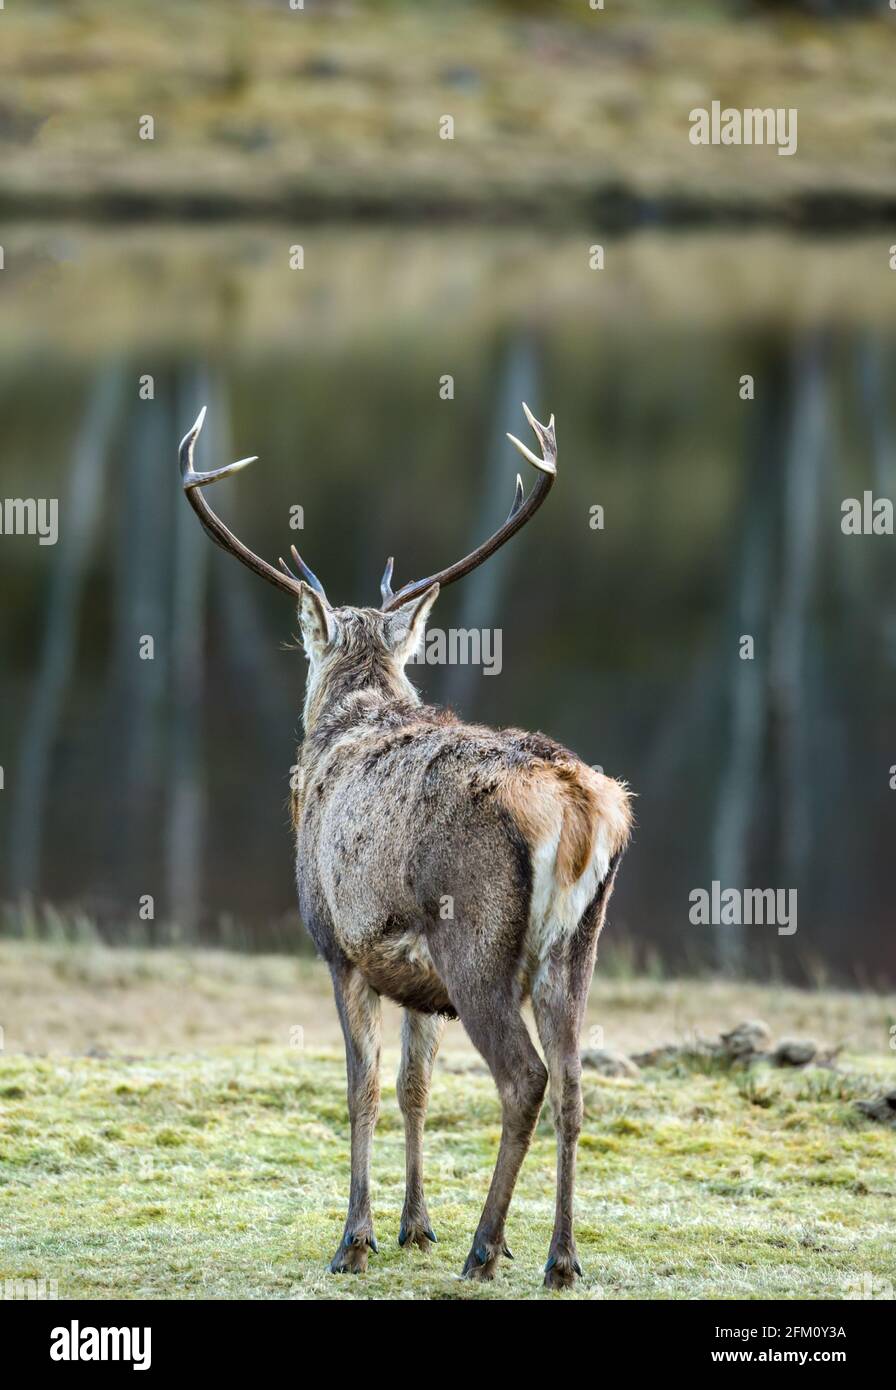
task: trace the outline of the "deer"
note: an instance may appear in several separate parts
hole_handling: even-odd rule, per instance
[[[512,1194],[549,1086],[556,1141],[556,1213],[544,1276],[545,1287],[568,1290],[582,1274],[574,1233],[575,1164],[583,1113],[579,1040],[607,906],[632,826],[629,790],[543,734],[467,724],[449,710],[423,704],[404,667],[424,642],[426,622],[441,589],[472,572],[531,520],[556,480],[557,450],[554,417],[545,426],[522,404],[541,449],[540,457],[513,435],[506,436],[538,474],[527,498],[519,474],[508,519],[479,548],[432,576],[392,588],[394,559],[386,563],[379,607],[333,606],[316,576],[292,545],[292,569],[281,557],[277,568],[250,551],[211,510],[204,489],[255,461],[254,456],[202,473],[192,463],[205,409],[179,446],[183,490],[211,539],[294,601],[308,669],[292,803],[299,913],[330,973],[345,1045],[351,1165],[347,1218],[330,1272],[362,1274],[378,1250],[371,1209],[371,1155],[380,1097],[381,1000],[385,997],[403,1008],[397,1096],[405,1127],[406,1183],[398,1240],[401,1247],[428,1251],[436,1241],[423,1187],[423,1135],[434,1064],[446,1021],[458,1018],[491,1072],[501,1104],[501,1134],[493,1176],[461,1275],[489,1281],[510,1251],[505,1229]],[[521,1011],[529,1003],[545,1060],[535,1048]]]

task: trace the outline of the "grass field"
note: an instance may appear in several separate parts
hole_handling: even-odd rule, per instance
[[[450,1026],[436,1072],[426,1140],[429,1208],[440,1243],[426,1256],[396,1245],[403,1181],[403,1133],[394,1091],[398,1010],[388,1010],[383,1100],[374,1155],[374,1215],[380,1251],[364,1277],[330,1276],[324,1270],[341,1233],[349,1175],[343,1064],[326,975],[315,962],[205,952],[115,950],[0,942],[0,981],[5,1047],[0,1067],[0,1279],[56,1279],[60,1298],[209,1297],[308,1298],[843,1298],[871,1288],[873,1297],[892,1296],[896,1265],[892,1235],[895,1132],[862,1117],[853,1101],[892,1086],[894,997],[830,991],[807,993],[775,987],[597,977],[585,1043],[600,1026],[606,1046],[629,1052],[762,1016],[777,1036],[806,1036],[844,1045],[837,1070],[734,1069],[687,1056],[624,1079],[585,1073],[585,1120],[580,1151],[578,1245],[586,1276],[574,1294],[546,1293],[540,1286],[552,1220],[554,1144],[548,1114],[543,1115],[511,1209],[507,1237],[516,1257],[488,1287],[459,1280],[499,1140],[499,1110],[493,1084],[457,1024]]]

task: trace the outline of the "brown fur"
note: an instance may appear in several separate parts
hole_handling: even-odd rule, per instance
[[[561,823],[556,863],[559,884],[570,886],[582,876],[594,851],[596,825],[602,813],[601,799],[585,778],[582,764],[552,763],[535,760],[527,772],[507,779],[498,794],[523,832],[531,851],[551,836],[559,806]]]
[[[563,820],[557,854],[557,874],[561,883],[572,884],[582,876],[594,850],[595,831],[598,814],[596,799],[588,786],[578,779],[574,767],[557,767],[553,771],[565,786]]]

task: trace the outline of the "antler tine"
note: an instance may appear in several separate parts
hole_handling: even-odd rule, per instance
[[[304,562],[299,554],[294,543],[291,547],[292,557],[302,579],[309,584],[320,594],[325,597],[324,589],[320,581],[308,565]],[[285,573],[298,582],[300,577],[295,574],[280,556],[278,562]]]
[[[514,517],[522,505],[524,497],[524,490],[521,476],[517,474],[514,500],[507,518],[508,521]]]
[[[206,486],[247,466],[256,460],[257,456],[248,457],[214,470],[199,473],[193,466],[194,447],[203,425],[207,410],[203,407],[192,428],[184,437],[180,444],[179,459],[182,482],[187,499],[197,514],[205,530],[216,543],[270,583],[295,598],[301,594],[301,581],[287,569],[285,575],[251,551],[227,528],[210,507],[202,491]],[[293,552],[303,576],[323,595],[321,583],[301,561],[293,546]]]
[[[394,596],[391,582],[394,568],[394,557],[389,557],[387,561],[380,585],[380,589],[383,605]]]
[[[524,498],[522,479],[518,476],[513,505],[505,522],[490,538],[463,559],[430,577],[405,584],[397,593],[387,593],[382,585],[383,611],[392,611],[417,597],[437,581],[443,587],[464,576],[480,565],[527,523],[544,501],[556,478],[557,468],[557,451],[554,416],[545,425],[535,419],[525,402],[523,409],[542,449],[542,456],[538,457],[525,445],[511,434],[507,436],[519,451],[538,471],[538,477],[528,498]],[[391,586],[391,568],[387,566],[388,578]]]
[[[507,436],[523,456],[540,471],[556,473],[557,459],[557,451],[553,413],[547,426],[542,425],[532,414],[525,402],[523,402],[523,410],[542,447],[543,457],[539,458],[532,453],[528,447],[509,432]]]
[[[193,454],[195,443],[201,431],[208,408],[203,406],[193,426],[181,442],[179,450],[179,460],[183,485],[187,488],[203,486],[242,469],[257,460],[258,456],[252,456],[241,459],[218,469],[205,472],[197,472],[193,466]]]

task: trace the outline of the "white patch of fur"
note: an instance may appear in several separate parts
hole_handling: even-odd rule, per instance
[[[582,875],[572,885],[562,886],[557,884],[556,863],[561,826],[559,817],[556,832],[532,849],[531,856],[533,878],[529,922],[526,940],[526,952],[533,981],[549,957],[552,947],[573,935],[584,912],[608,874],[611,855],[611,829],[604,821],[598,823],[592,856]]]
[[[547,839],[531,849],[532,883],[528,932],[526,938],[527,954],[539,960],[546,956],[555,933],[553,909],[555,894],[556,861],[562,822],[558,819],[556,831]]]
[[[384,943],[381,953],[386,957],[396,961],[402,961],[429,974],[435,975],[435,969],[426,938],[421,931],[410,930]]]

